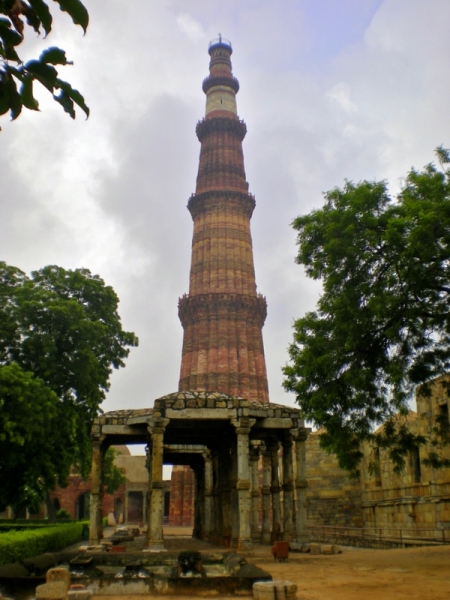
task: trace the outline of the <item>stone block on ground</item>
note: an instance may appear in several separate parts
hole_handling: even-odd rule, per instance
[[[295,600],[297,591],[297,585],[287,580],[275,580],[270,582],[256,582],[253,586],[253,596],[255,600]]]
[[[67,587],[65,582],[59,581],[54,581],[56,582],[47,583],[37,586],[35,594],[35,600],[67,600]]]
[[[253,596],[254,600],[275,600],[275,591],[273,582],[256,582],[253,586]]]
[[[46,582],[49,583],[57,581],[65,582],[67,589],[68,589],[70,585],[71,581],[71,577],[70,572],[67,568],[61,567],[55,567],[48,570],[46,574]]]
[[[332,545],[332,553],[334,554],[338,554],[342,553],[342,550],[340,546],[336,545]]]
[[[285,582],[286,596],[286,600],[294,600],[296,597],[298,586],[292,582],[288,581]]]
[[[286,600],[286,594],[285,581],[283,580],[274,580],[273,582],[275,594],[275,600]]]
[[[310,553],[316,555],[321,554],[321,545],[318,543],[310,543]]]
[[[329,544],[324,544],[321,546],[321,550],[322,554],[327,555],[332,555],[333,553],[333,546]]]

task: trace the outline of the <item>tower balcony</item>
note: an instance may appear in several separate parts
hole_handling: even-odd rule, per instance
[[[236,94],[239,90],[239,83],[238,79],[233,76],[207,76],[203,81],[202,85],[202,89],[205,94],[214,86],[226,86],[232,88]]]

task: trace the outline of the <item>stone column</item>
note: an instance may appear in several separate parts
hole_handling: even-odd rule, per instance
[[[270,520],[270,505],[271,483],[271,457],[270,450],[265,446],[263,446],[262,451],[263,484],[262,487],[262,520],[261,543],[264,544],[270,544],[271,525]]]
[[[251,442],[250,453],[251,492],[251,536],[253,541],[259,541],[260,537],[259,526],[259,500],[260,496],[259,485],[259,475],[258,470],[260,454],[260,441]]]
[[[164,495],[163,482],[163,445],[165,428],[169,421],[168,419],[155,419],[153,426],[149,426],[149,431],[151,435],[152,444],[151,465],[152,476],[151,480],[150,521],[150,528],[148,532],[148,547],[150,551],[159,551],[164,550],[163,535],[162,527],[163,523]]]
[[[279,466],[279,444],[278,440],[273,440],[270,445],[271,471],[271,484],[272,506],[272,541],[279,539],[281,535],[281,520],[280,497]]]
[[[221,507],[222,503],[220,487],[219,451],[213,448],[212,453],[213,485],[212,508],[213,514],[212,531],[210,537],[210,541],[213,543],[218,544],[222,542],[221,536],[222,522],[222,509]]]
[[[293,525],[294,499],[294,485],[293,462],[293,441],[292,436],[288,433],[286,433],[283,438],[283,494],[284,516],[284,525],[283,540],[290,541],[294,538]]]
[[[219,451],[218,467],[219,471],[219,494],[220,498],[218,519],[219,527],[219,534],[221,537],[221,544],[229,547],[231,543],[232,532],[231,483],[231,451],[229,446],[222,446]]]
[[[213,528],[213,477],[212,458],[209,450],[205,450],[203,453],[204,465],[204,531],[205,539],[209,541]]]
[[[146,520],[147,526],[147,540],[149,539],[151,528],[151,517],[152,511],[151,511],[152,483],[152,463],[151,446],[147,444],[146,449],[146,461],[145,465],[148,472],[148,483],[147,506],[147,516]],[[126,494],[126,515],[128,515],[128,494]]]
[[[230,481],[229,479],[230,486],[231,508],[231,535],[230,548],[234,550],[238,549],[239,531],[239,501],[237,489],[238,473],[238,468],[237,445],[235,439],[231,449],[231,462]]]
[[[103,492],[103,465],[106,448],[104,444],[105,436],[99,436],[92,440],[92,457],[91,480],[90,505],[90,522],[89,537],[91,545],[98,544],[103,536],[102,510]]]
[[[305,442],[307,438],[307,431],[299,431],[295,444],[296,460],[296,471],[295,478],[296,498],[295,503],[296,515],[295,524],[296,522],[295,542],[300,545],[309,541],[306,526],[307,513],[306,508],[306,491],[308,484],[306,477],[306,449]]]
[[[232,421],[236,428],[237,442],[237,479],[236,488],[238,496],[239,531],[238,544],[238,550],[243,551],[252,550],[251,527],[250,519],[251,517],[251,507],[249,461],[249,437],[250,429],[255,421],[250,419],[243,418],[239,420]]]

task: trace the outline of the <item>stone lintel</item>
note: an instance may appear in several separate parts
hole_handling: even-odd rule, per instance
[[[258,428],[260,427],[270,429],[291,429],[293,426],[293,420],[290,418],[284,418],[268,417],[257,423]]]
[[[188,408],[180,410],[166,409],[166,417],[174,420],[179,419],[211,420],[228,420],[236,417],[237,413],[236,409],[220,408]]]
[[[164,482],[162,481],[152,481],[151,484],[151,488],[154,489],[163,489],[164,487]]]
[[[186,445],[178,444],[164,444],[163,447],[164,451],[170,451],[178,453],[201,454],[208,452],[207,447],[202,445],[194,445],[184,444]]]
[[[142,430],[126,425],[102,425],[102,433],[108,435],[114,434],[125,435],[137,435],[142,436]]]

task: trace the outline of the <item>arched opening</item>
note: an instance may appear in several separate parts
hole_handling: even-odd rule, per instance
[[[114,508],[114,515],[116,523],[123,523],[124,519],[123,512],[123,501],[120,497],[115,499]]]
[[[89,518],[90,494],[89,492],[84,492],[78,496],[76,504],[76,511],[77,519],[81,520]]]
[[[143,514],[144,516],[143,507],[143,493],[139,491],[130,491],[128,494],[128,508],[127,523],[135,523],[137,524],[143,522]]]
[[[164,494],[164,511],[163,516],[165,525],[169,524],[170,506],[170,491],[165,491]]]

